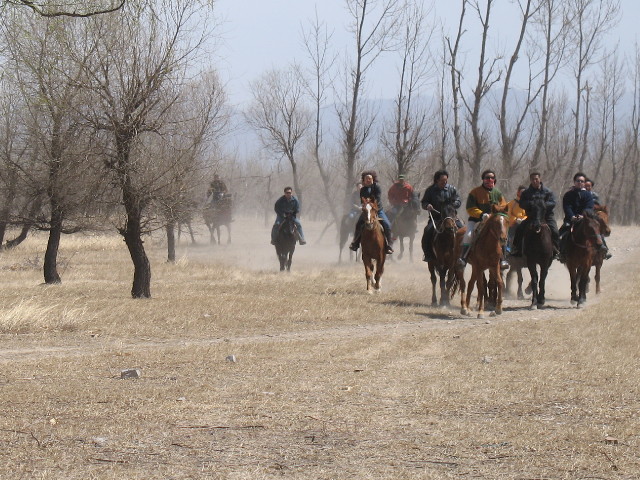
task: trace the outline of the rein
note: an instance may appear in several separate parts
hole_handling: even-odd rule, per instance
[[[434,225],[434,229],[437,234],[441,234],[446,230],[443,226],[445,220],[449,219],[453,220],[455,226],[455,218],[449,216],[442,219],[439,225],[435,222],[434,217],[433,219],[432,211],[429,211],[429,216],[432,223]],[[439,214],[442,212],[436,211],[438,210],[433,209],[433,211]],[[452,230],[457,230],[457,228],[453,228]]]

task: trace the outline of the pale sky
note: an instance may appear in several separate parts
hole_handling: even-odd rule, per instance
[[[317,10],[319,18],[334,30],[332,43],[336,50],[344,50],[352,41],[345,27],[349,19],[344,0],[325,0],[318,2],[311,0],[217,0],[213,11],[224,22],[221,28],[223,40],[217,53],[223,58],[219,65],[223,78],[227,80],[232,103],[239,104],[249,99],[248,83],[273,67],[284,68],[294,60],[306,62],[302,46],[301,25],[307,26]],[[608,36],[612,46],[619,39],[621,51],[630,53],[638,38],[637,25],[640,18],[640,0],[621,0],[622,13],[620,25]],[[491,26],[494,42],[505,43],[517,26],[518,18],[512,0],[499,0],[494,10],[494,20]],[[368,91],[369,96],[380,98],[393,96],[395,91],[395,71],[393,60],[389,58],[380,67]],[[460,2],[453,0],[435,0],[435,9],[445,23],[455,23],[459,17]],[[468,46],[472,44],[471,37],[465,37]],[[449,30],[453,36],[454,31],[452,26]]]

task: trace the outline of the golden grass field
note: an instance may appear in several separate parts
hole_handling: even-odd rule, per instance
[[[42,286],[41,264],[47,237],[33,236],[14,250],[0,252],[0,365],[0,479],[523,479],[640,479],[640,349],[639,345],[640,261],[636,227],[615,227],[608,242],[615,256],[603,268],[603,293],[596,297],[592,287],[587,308],[579,310],[569,306],[569,280],[565,267],[554,262],[548,284],[548,308],[530,312],[527,301],[507,300],[503,316],[483,320],[459,316],[459,296],[451,310],[431,307],[431,285],[416,241],[415,261],[388,261],[380,295],[367,295],[362,264],[337,262],[338,251],[333,230],[318,241],[324,224],[304,222],[308,245],[297,248],[291,273],[280,274],[274,250],[268,243],[270,226],[241,217],[234,224],[232,245],[210,246],[202,230],[195,247],[181,240],[177,264],[166,264],[166,246],[159,233],[145,242],[152,265],[152,300],[131,300],[132,265],[122,239],[115,235],[63,237],[59,259],[63,285]],[[120,379],[120,371],[131,367],[141,370],[141,379]]]

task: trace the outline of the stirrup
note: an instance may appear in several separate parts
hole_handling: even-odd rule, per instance
[[[500,263],[500,269],[503,270],[508,270],[510,267],[509,263],[505,260],[501,260]]]
[[[305,241],[307,240],[301,239],[299,241],[300,246],[301,245],[306,245],[307,242]]]
[[[385,254],[393,254],[394,252],[394,251],[390,246],[386,246],[385,249]]]
[[[465,259],[461,257],[462,258],[458,258],[457,263],[456,262],[457,267],[461,268],[465,268],[467,263]]]
[[[349,247],[349,249],[355,252],[357,252],[359,245],[352,242]]]

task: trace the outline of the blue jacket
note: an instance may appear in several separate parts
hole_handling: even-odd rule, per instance
[[[287,214],[293,214],[295,218],[299,212],[299,203],[296,197],[293,195],[289,201],[285,195],[283,195],[275,202],[274,209],[278,216],[283,217]]]
[[[572,217],[582,215],[585,210],[594,208],[594,201],[591,193],[584,189],[579,189],[573,188],[563,195],[563,209],[565,214],[564,223],[570,223]]]
[[[382,197],[382,193],[378,183],[374,183],[370,186],[363,186],[360,190],[360,197],[365,198],[376,201],[378,206],[379,211],[383,210]]]

